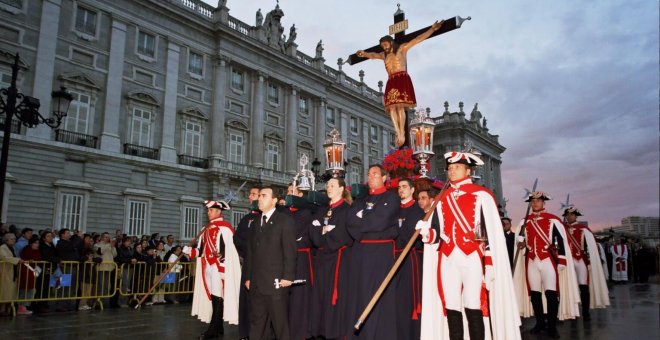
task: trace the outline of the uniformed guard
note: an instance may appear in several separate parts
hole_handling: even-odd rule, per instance
[[[231,209],[229,204],[223,201],[205,201],[209,222],[206,226],[195,248],[187,246],[183,247],[183,252],[192,258],[197,258],[195,286],[193,297],[192,316],[196,315],[204,322],[210,322],[208,329],[200,335],[199,339],[210,339],[215,338],[224,333],[223,326],[223,320],[231,324],[238,324],[238,310],[240,275],[241,271],[239,257],[233,242],[234,228],[222,217],[222,211]]]
[[[605,279],[598,249],[593,234],[589,228],[577,222],[577,217],[583,215],[576,207],[570,207],[565,209],[563,215],[566,220],[568,241],[574,261],[574,265],[579,286],[582,311],[582,316],[585,321],[590,321],[590,308],[604,308],[609,305],[609,298],[607,285]],[[594,262],[590,261],[593,256]],[[593,300],[591,297],[593,291]]]
[[[485,323],[489,322],[488,316],[492,325],[487,331],[493,333],[488,338],[501,339],[520,339],[519,327],[520,323],[519,314],[515,304],[511,303],[515,298],[506,246],[498,211],[492,193],[485,188],[472,183],[471,176],[473,167],[484,163],[472,153],[462,152],[449,152],[444,155],[447,163],[447,173],[450,186],[441,196],[434,213],[438,217],[440,225],[440,233],[431,228],[432,219],[418,222],[417,227],[425,243],[440,243],[437,273],[437,288],[444,310],[449,333],[449,340],[464,339],[463,314],[467,320],[470,339],[484,339],[486,330]],[[422,339],[435,339],[442,338],[444,334],[427,334],[423,328]],[[441,314],[441,311],[428,311]]]

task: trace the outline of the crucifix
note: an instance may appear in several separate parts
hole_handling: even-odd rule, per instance
[[[390,114],[396,133],[396,146],[401,147],[406,144],[407,137],[406,133],[407,123],[406,110],[415,108],[416,102],[413,85],[407,71],[406,55],[410,48],[426,39],[460,28],[463,22],[472,18],[465,19],[458,16],[438,22],[409,34],[405,34],[409,22],[405,19],[405,14],[397,4],[398,9],[394,14],[394,24],[390,26],[389,34],[381,38],[378,45],[369,48],[365,50],[360,50],[348,57],[347,63],[354,65],[367,59],[380,59],[384,60],[388,78],[384,98],[385,111]],[[393,39],[391,33],[395,35]]]

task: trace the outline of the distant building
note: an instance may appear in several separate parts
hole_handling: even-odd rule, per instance
[[[459,103],[459,112],[449,112],[449,102],[444,102],[444,111],[440,117],[434,118],[436,125],[434,133],[433,149],[435,153],[435,161],[431,161],[431,173],[442,180],[446,179],[446,164],[443,156],[446,152],[464,150],[467,144],[481,153],[480,158],[486,163],[477,169],[475,175],[479,177],[477,183],[487,187],[493,192],[499,205],[503,208],[505,207],[501,174],[501,154],[507,149],[499,143],[499,136],[490,133],[487,124],[487,120],[478,109],[479,105],[475,104],[468,119],[466,118],[463,101]]]
[[[621,220],[621,225],[622,229],[628,230],[636,233],[643,237],[654,238],[660,238],[660,219],[657,217],[651,217],[629,216]]]

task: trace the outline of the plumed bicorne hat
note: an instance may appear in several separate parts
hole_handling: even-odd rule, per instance
[[[530,202],[532,198],[533,199],[542,199],[543,201],[547,201],[552,199],[551,197],[544,192],[540,191],[537,191],[530,193],[525,201],[526,202]]]
[[[208,209],[214,208],[222,210],[230,210],[231,208],[229,204],[223,200],[218,201],[212,200],[207,200],[203,202]]]
[[[561,216],[566,216],[570,213],[574,214],[577,216],[583,216],[579,209],[578,209],[574,207],[570,207],[566,209],[565,208],[563,215]]]
[[[471,153],[465,152],[449,152],[444,154],[444,157],[448,166],[451,164],[464,164],[470,166],[470,167],[483,165],[484,163],[480,158],[475,155]]]

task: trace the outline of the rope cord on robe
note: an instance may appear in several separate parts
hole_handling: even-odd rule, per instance
[[[165,277],[180,260],[184,254],[182,251],[181,254],[172,262],[169,265],[154,282],[154,283],[142,298],[138,302],[134,309],[139,309],[144,302],[152,292],[160,283]],[[190,242],[188,246],[193,247],[198,240],[203,234],[206,228],[204,226],[194,238]]]
[[[523,223],[519,234],[520,236],[524,236],[526,234],[524,233],[531,207],[531,202],[532,200],[530,199],[527,207]],[[515,254],[513,262],[512,272],[512,276],[515,272],[515,271],[519,255],[523,249],[519,249]],[[535,179],[532,190],[532,193],[536,191],[537,184],[539,179]],[[516,243],[517,245],[517,241],[516,239]]]
[[[414,244],[421,231],[418,229],[411,237],[406,246],[401,253],[401,254],[394,264],[365,308],[359,317],[354,327],[358,331],[372,310],[387,286],[388,286],[394,275]],[[436,195],[429,210],[425,215],[423,219],[425,222],[429,219],[435,210],[437,204],[440,200],[442,196],[449,186],[449,181],[447,181],[441,192]]]

